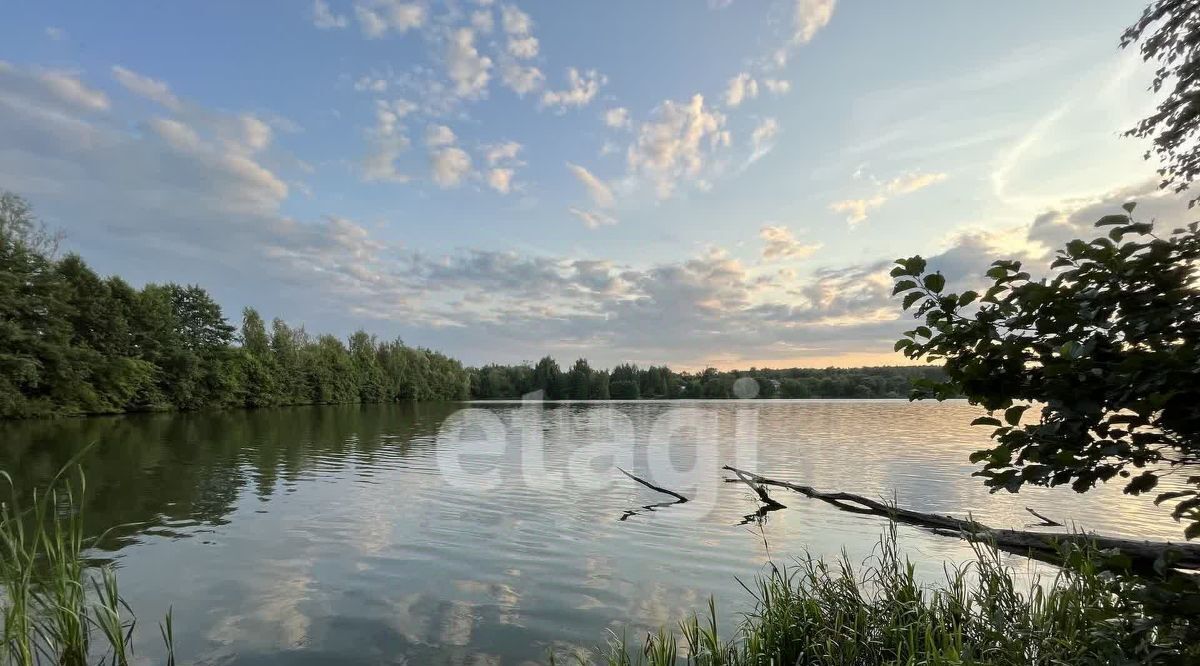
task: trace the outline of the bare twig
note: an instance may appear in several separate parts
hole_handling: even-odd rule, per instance
[[[1063,527],[1062,523],[1053,520],[1049,518],[1029,507],[1025,507],[1025,510],[1043,522],[1037,525],[1051,527]]]
[[[619,467],[617,469],[630,478],[639,483],[649,488],[658,492],[673,496],[678,499],[680,503],[688,501],[688,498],[671,490],[655,485],[639,477],[638,477]]]

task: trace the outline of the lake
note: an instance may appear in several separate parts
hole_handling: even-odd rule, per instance
[[[743,484],[722,483],[721,464],[734,464],[775,478],[891,499],[908,508],[973,516],[993,526],[1024,526],[1033,520],[1024,507],[1101,532],[1178,540],[1182,529],[1147,497],[1127,498],[1114,485],[1081,496],[1065,488],[989,495],[966,457],[986,442],[987,429],[967,425],[980,411],[962,402],[744,400],[583,403],[476,403],[294,408],[239,412],[168,414],[0,424],[0,468],[16,475],[24,489],[48,478],[80,445],[97,442],[87,461],[87,525],[92,534],[122,524],[95,554],[119,566],[121,589],[138,615],[138,661],[155,664],[162,653],[156,624],[171,606],[180,663],[245,664],[543,664],[548,650],[587,649],[604,643],[607,629],[636,636],[647,628],[677,621],[715,596],[724,626],[731,628],[750,601],[738,582],[760,574],[770,552],[777,562],[805,554],[866,558],[884,527],[880,519],[850,514],[793,494],[772,493],[788,507],[755,520],[757,501]],[[943,562],[968,560],[971,549],[961,541],[901,527],[902,549],[934,576]],[[690,497],[688,504],[653,506],[672,500],[623,477],[616,465]]]

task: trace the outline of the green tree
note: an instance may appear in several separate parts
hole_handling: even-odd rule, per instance
[[[913,396],[943,398],[960,393],[993,413],[974,422],[992,429],[993,446],[971,456],[985,467],[977,472],[993,490],[1017,491],[1025,483],[1051,486],[1069,483],[1079,493],[1114,478],[1124,478],[1126,494],[1150,492],[1165,473],[1184,471],[1188,488],[1158,495],[1157,502],[1174,500],[1174,518],[1187,521],[1186,537],[1200,536],[1200,475],[1195,474],[1200,452],[1200,222],[1158,237],[1150,223],[1135,222],[1131,202],[1122,214],[1105,215],[1095,225],[1110,232],[1091,241],[1073,240],[1058,252],[1047,277],[1034,280],[1018,261],[996,261],[986,274],[992,284],[983,292],[948,293],[944,278],[919,257],[899,260],[892,274],[904,306],[924,321],[895,344],[909,358],[945,363],[946,381],[926,381]],[[1032,406],[1039,417],[1030,420],[1025,414]]]
[[[1186,190],[1200,174],[1200,104],[1196,102],[1200,76],[1200,58],[1197,54],[1197,43],[1200,33],[1200,3],[1196,0],[1156,0],[1145,9],[1142,15],[1122,36],[1121,44],[1123,48],[1139,42],[1141,55],[1145,61],[1157,60],[1160,66],[1155,73],[1150,89],[1157,94],[1167,87],[1168,93],[1161,98],[1155,111],[1126,132],[1127,136],[1152,139],[1152,148],[1145,153],[1147,159],[1156,153],[1161,163],[1162,186],[1180,192]],[[1189,203],[1194,205],[1198,199],[1194,199]]]

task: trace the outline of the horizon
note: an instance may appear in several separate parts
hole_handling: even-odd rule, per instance
[[[62,250],[79,253],[98,273],[119,275],[133,283],[196,283],[209,290],[236,324],[242,307],[343,338],[356,329],[434,349],[474,367],[540,358],[662,365],[678,370],[911,367],[891,346],[911,321],[891,295],[891,260],[922,253],[955,290],[973,287],[994,258],[1018,258],[1044,269],[1053,250],[1129,200],[1138,200],[1137,217],[1169,224],[1188,218],[1186,196],[1160,190],[1145,141],[1119,136],[1157,103],[1146,91],[1154,69],[1117,41],[1143,7],[1113,0],[1074,7],[1028,2],[999,7],[867,5],[821,0],[597,5],[475,1],[319,0],[312,2],[146,7],[132,13],[83,2],[13,8],[0,36],[0,187],[26,197],[44,223],[67,234]]]

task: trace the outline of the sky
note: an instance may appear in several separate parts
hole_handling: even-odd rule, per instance
[[[15,3],[0,28],[0,187],[26,197],[46,224],[65,233],[64,251],[79,252],[97,271],[131,280],[205,285],[235,322],[246,305],[312,331],[346,335],[357,329],[440,350],[471,364],[586,357],[595,365],[666,363],[678,369],[894,364],[905,362],[891,347],[910,321],[891,297],[890,262],[920,253],[958,289],[975,285],[991,260],[1010,257],[1045,266],[1055,248],[1128,200],[1139,201],[1139,217],[1175,221],[1187,216],[1183,198],[1161,192],[1144,143],[1119,135],[1154,106],[1149,67],[1117,41],[1143,8],[1130,0],[989,3],[804,0],[634,0],[580,1],[264,0],[191,3]]]

